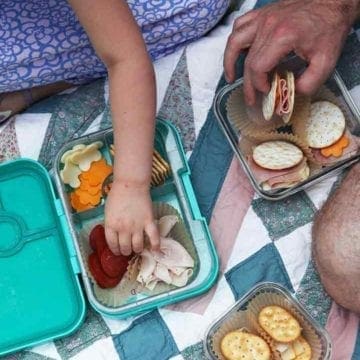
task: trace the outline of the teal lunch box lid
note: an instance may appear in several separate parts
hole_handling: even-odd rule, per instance
[[[85,312],[85,302],[77,275],[80,271],[61,202],[55,195],[49,175],[45,168],[34,160],[20,159],[0,165],[0,356],[50,340],[68,335],[78,328],[82,322]]]

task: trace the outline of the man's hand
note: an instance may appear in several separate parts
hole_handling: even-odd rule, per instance
[[[256,90],[265,93],[269,91],[268,73],[272,71],[283,57],[293,51],[309,64],[308,68],[296,82],[296,91],[305,94],[311,94],[326,80],[335,66],[343,45],[353,22],[355,21],[359,0],[282,0],[275,3],[250,12],[236,19],[232,33],[229,37],[225,51],[224,60],[225,78],[230,82],[235,81],[235,63],[240,53],[246,49],[249,49],[244,68],[244,89],[246,102],[250,105],[255,105]]]

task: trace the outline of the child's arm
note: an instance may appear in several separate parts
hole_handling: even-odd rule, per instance
[[[122,0],[69,0],[81,23],[84,27],[97,53],[108,69],[110,89],[110,98],[113,122],[115,150],[114,182],[106,203],[105,216],[105,230],[108,243],[112,251],[117,255],[120,249],[123,254],[128,255],[133,249],[136,253],[142,250],[144,230],[149,237],[153,248],[159,247],[159,235],[153,218],[152,207],[149,191],[150,184],[156,104],[155,78],[152,64],[147,52],[141,33],[126,2]]]

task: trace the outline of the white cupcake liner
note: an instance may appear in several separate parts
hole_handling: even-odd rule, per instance
[[[280,126],[285,125],[280,117],[274,120],[268,121],[265,120],[262,113],[262,106],[259,100],[254,108],[249,108],[246,104],[244,98],[243,91],[242,87],[239,87],[234,90],[230,94],[225,106],[226,106],[227,115],[231,123],[236,130],[240,132],[245,132],[249,131],[253,129],[261,129],[265,131],[269,130],[273,130]]]
[[[323,345],[319,336],[315,328],[288,300],[279,294],[263,291],[265,292],[258,293],[249,303],[246,313],[249,322],[254,323],[258,323],[258,316],[261,310],[265,307],[270,305],[274,305],[282,307],[295,317],[298,321],[302,329],[301,335],[305,338],[310,345],[312,350],[312,360],[319,360],[323,358],[323,351],[324,353]]]
[[[226,107],[227,115],[231,123],[236,130],[244,134],[251,133],[258,130],[265,131],[273,131],[278,128],[292,124],[294,122],[302,122],[309,116],[310,108],[310,98],[296,94],[295,98],[294,107],[290,122],[286,125],[280,117],[276,117],[268,122],[263,116],[261,96],[258,97],[256,104],[253,108],[249,108],[246,104],[244,99],[242,87],[239,87],[232,91],[226,103]]]
[[[258,322],[258,316],[261,310],[267,306],[274,305],[282,307],[295,317],[299,322],[302,329],[301,334],[311,347],[312,353],[311,360],[320,360],[324,359],[326,350],[321,338],[315,328],[297,309],[288,299],[279,293],[264,290],[259,292],[247,302],[246,309],[237,311],[233,310],[226,314],[212,335],[209,340],[211,353],[212,357],[221,360],[226,360],[222,354],[220,345],[223,337],[228,333],[242,328],[251,333],[262,337],[268,344],[272,352],[272,359],[277,360],[282,358],[276,350],[276,343],[261,327]]]
[[[93,228],[99,224],[104,225],[102,221],[97,220],[86,224],[78,234],[80,252],[85,266],[85,270],[93,285],[93,290],[95,298],[104,305],[114,308],[148,297],[171,291],[178,288],[175,286],[166,284],[159,281],[153,290],[149,290],[136,280],[139,270],[140,257],[136,256],[131,259],[127,270],[120,282],[113,288],[104,289],[98,286],[88,266],[88,257],[93,251],[90,246],[89,241],[89,236]],[[166,215],[176,215],[179,220],[171,230],[168,236],[179,242],[188,252],[194,260],[194,270],[193,275],[189,282],[194,278],[199,264],[198,256],[192,239],[181,216],[175,208],[165,203],[153,203],[154,218],[158,219]]]

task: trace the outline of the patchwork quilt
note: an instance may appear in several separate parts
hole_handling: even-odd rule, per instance
[[[322,287],[311,257],[311,230],[313,217],[342,177],[332,177],[283,201],[270,202],[256,196],[241,167],[217,124],[212,108],[213,95],[224,83],[222,64],[223,51],[235,17],[268,2],[264,0],[246,0],[208,35],[174,54],[155,62],[157,81],[158,115],[174,123],[180,131],[192,171],[192,181],[202,213],[208,221],[221,263],[221,270],[215,286],[205,295],[124,320],[114,320],[102,317],[88,306],[86,320],[80,329],[71,336],[5,357],[14,360],[74,359],[79,360],[97,359],[154,360],[196,360],[205,359],[202,342],[208,326],[259,281],[275,281],[292,291],[313,317],[330,332],[333,343],[335,360],[360,360],[360,338],[359,317],[335,304]],[[50,169],[56,153],[61,146],[72,138],[110,126],[107,80],[100,80],[45,100],[31,107],[0,128],[0,152],[6,160],[21,157],[36,159]],[[356,102],[360,107],[360,30],[355,27],[349,36],[338,65],[339,71]],[[241,76],[241,61],[238,75]]]

